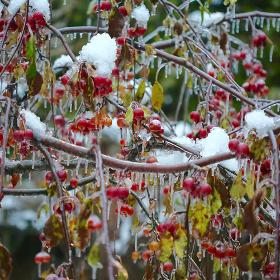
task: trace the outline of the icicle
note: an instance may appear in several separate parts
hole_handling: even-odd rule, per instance
[[[138,235],[136,231],[135,236],[134,248],[135,246],[134,251],[137,252],[138,250]]]
[[[76,172],[76,177],[78,177],[80,165],[81,164],[81,160],[79,157],[78,161],[75,172]],[[75,141],[76,143],[76,140]]]
[[[176,79],[179,79],[179,68],[177,63],[175,68],[176,74]]]
[[[76,39],[77,37],[77,33],[74,33],[73,38]]]
[[[112,201],[110,200],[108,200],[107,207],[107,219],[109,222],[110,212]]]
[[[167,63],[164,67],[165,73],[165,78],[169,77],[168,76],[168,65]]]
[[[88,160],[86,160],[85,163],[85,174],[89,173],[88,172]]]
[[[67,0],[64,0],[63,3],[64,6],[68,5],[67,4]]]
[[[272,18],[272,26],[275,30],[276,26],[276,18]]]
[[[36,154],[34,150],[32,152],[32,169],[34,169],[35,162],[36,158]]]
[[[67,166],[71,165],[70,164],[70,154],[67,154]]]
[[[236,33],[238,34],[240,30],[240,21],[238,18],[236,21]]]
[[[120,223],[120,215],[121,201],[118,200],[117,203],[117,229],[119,229]]]
[[[58,38],[57,37],[55,38],[54,47],[57,48],[58,46]]]
[[[42,279],[41,278],[41,263],[38,263],[38,278]]]
[[[79,37],[82,38],[83,38],[83,33],[79,33]]]
[[[152,7],[151,16],[155,16],[156,14],[157,4],[153,4]]]
[[[267,31],[270,31],[270,18],[268,16],[267,21],[267,26],[266,27]]]
[[[231,33],[234,34],[235,34],[235,22],[236,24],[235,20],[232,20],[231,23]]]
[[[47,100],[48,99],[44,98],[44,109],[47,109]]]
[[[249,28],[249,21],[247,17],[245,20],[245,31],[248,32]]]
[[[253,17],[253,26],[255,27],[256,26],[256,22],[257,18],[255,17]]]
[[[264,47],[263,44],[260,48],[260,58],[263,58],[264,51]]]
[[[261,169],[261,164],[259,164],[258,167],[257,171],[256,186],[258,188],[260,177],[261,172],[260,167]]]
[[[28,174],[28,178],[29,184],[31,182],[32,178],[32,173],[30,171]]]
[[[273,44],[270,48],[269,56],[269,60],[271,63],[273,59],[273,55],[274,49],[275,48]]]
[[[94,280],[96,279],[97,269],[97,267],[96,266],[92,266],[92,270],[91,279]]]
[[[276,27],[276,31],[279,32],[280,30],[280,18],[277,19]]]

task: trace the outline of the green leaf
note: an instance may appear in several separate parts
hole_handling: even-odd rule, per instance
[[[161,108],[164,100],[164,96],[163,89],[161,85],[158,81],[156,81],[152,88],[152,106],[155,110],[159,111]]]
[[[173,237],[168,235],[167,236],[163,236],[160,241],[160,251],[161,251],[159,259],[160,261],[164,262],[168,261],[173,252]]]
[[[100,259],[99,254],[100,254],[99,250],[99,246],[95,244],[93,244],[90,249],[89,253],[87,257],[87,261],[90,266],[93,267],[97,266],[97,263],[98,265]]]
[[[144,96],[146,87],[146,84],[144,80],[142,80],[139,85],[135,96],[135,100],[140,103],[142,100]]]
[[[185,230],[184,231],[181,227],[178,231],[177,229],[176,237],[174,241],[174,247],[176,254],[178,258],[183,259],[185,255],[185,249],[187,245],[187,236]]]
[[[133,109],[130,107],[129,106],[125,115],[126,122],[127,121],[130,125],[133,121]]]
[[[26,46],[26,55],[27,59],[28,59],[33,62],[35,63],[36,57],[36,51],[35,38],[32,34],[31,36],[28,40]]]
[[[230,192],[230,194],[233,199],[238,201],[242,199],[246,193],[246,189],[243,182],[242,181],[242,175],[241,171],[240,171],[237,176],[235,181],[232,186]]]
[[[214,189],[214,190],[211,201],[211,212],[212,214],[216,214],[219,209],[221,208],[222,204],[221,198],[220,195],[216,189]]]

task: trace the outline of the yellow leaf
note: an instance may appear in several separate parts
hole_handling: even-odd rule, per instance
[[[246,189],[243,182],[242,181],[242,175],[241,171],[240,171],[237,176],[235,181],[232,186],[230,190],[230,194],[233,199],[238,201],[242,199],[246,193]]]
[[[140,103],[141,102],[143,98],[145,93],[146,85],[144,80],[142,80],[139,85],[135,96],[135,100]]]
[[[171,236],[163,236],[160,241],[160,251],[161,251],[159,259],[160,261],[164,262],[168,261],[173,252],[173,237]]]
[[[246,188],[246,192],[250,200],[251,199],[252,199],[254,195],[254,190],[255,178],[254,171],[252,171],[247,178]]]
[[[184,258],[185,254],[185,249],[187,245],[187,236],[185,230],[184,231],[181,227],[178,231],[177,229],[176,237],[174,241],[174,247],[177,257],[181,259]]]
[[[159,111],[161,109],[164,99],[163,89],[161,85],[158,81],[156,81],[152,88],[152,106],[155,110]]]
[[[125,115],[126,122],[127,121],[130,125],[133,121],[133,109],[130,107],[129,106]]]
[[[163,204],[165,207],[165,215],[171,214],[173,211],[172,203],[171,198],[171,196],[169,192],[168,194],[164,196],[163,203]]]

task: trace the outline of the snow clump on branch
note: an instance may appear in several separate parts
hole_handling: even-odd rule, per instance
[[[250,112],[245,115],[246,128],[249,130],[255,129],[259,137],[263,137],[268,135],[269,130],[272,130],[275,126],[275,124],[273,118],[266,116],[263,110],[255,110],[251,112]]]
[[[29,4],[33,9],[42,13],[47,21],[50,19],[50,6],[48,0],[30,0],[29,3]],[[17,13],[17,12],[26,1],[27,0],[11,0],[9,4],[8,9],[9,13],[13,15]]]
[[[62,70],[71,68],[73,64],[73,62],[70,56],[68,55],[61,55],[60,57],[55,60],[53,66],[53,70],[56,72],[58,72]]]
[[[115,66],[115,62],[117,53],[117,48],[116,41],[110,37],[108,33],[104,33],[102,34],[98,34],[93,36],[89,43],[82,47],[82,49],[78,58],[81,61],[85,61],[89,63],[94,65],[96,69],[98,75],[102,76],[106,76],[110,75],[112,71]]]
[[[46,136],[46,124],[41,122],[39,117],[32,112],[28,110],[22,109],[20,112],[20,116],[22,116],[24,118],[26,127],[32,130],[34,137],[38,140],[40,140],[45,134]]]
[[[217,127],[213,127],[207,137],[199,141],[198,140],[197,146],[200,150],[200,155],[203,157],[207,157],[214,156],[219,154],[226,153],[230,152],[228,145],[229,141],[229,137],[225,130],[221,128]],[[233,171],[237,171],[238,169],[238,163],[236,159],[230,159],[221,162],[221,165]],[[216,164],[212,166],[217,166],[217,164]]]
[[[141,5],[133,9],[132,13],[132,17],[137,21],[137,25],[141,27],[146,27],[147,25],[148,20],[149,22],[150,15],[149,11],[144,4]]]

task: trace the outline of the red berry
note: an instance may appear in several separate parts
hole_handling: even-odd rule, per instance
[[[166,272],[172,272],[174,266],[173,265],[171,262],[167,262],[163,264],[163,270]]]
[[[124,17],[128,15],[127,11],[125,7],[126,6],[121,6],[118,8],[120,15],[121,13]]]
[[[209,196],[212,192],[212,188],[209,184],[205,183],[201,184],[200,184],[198,189],[200,197],[204,197]]]
[[[144,119],[144,112],[142,108],[138,107],[139,108],[135,108],[133,111],[133,117],[136,121],[140,121]]]
[[[230,151],[235,152],[236,152],[239,144],[240,143],[239,140],[235,139],[233,139],[229,141],[228,146],[230,150]]]
[[[166,195],[170,192],[170,188],[171,187],[167,186],[163,188],[163,194]]]
[[[48,183],[52,181],[53,179],[53,175],[51,171],[47,171],[45,175],[45,179],[47,183],[48,181]]]
[[[49,263],[51,260],[51,255],[50,255],[46,252],[42,251],[42,252],[37,253],[34,259],[34,262],[37,264],[45,263]]]
[[[206,138],[208,134],[206,129],[203,129],[201,128],[198,133],[199,133],[199,138]]]
[[[192,111],[190,114],[190,118],[193,122],[198,123],[200,120],[200,115],[198,111]]]
[[[266,175],[270,173],[271,169],[271,164],[269,159],[265,159],[267,160],[264,160],[261,164],[260,170],[263,175]]]
[[[58,171],[57,174],[61,182],[62,182],[66,181],[67,177],[68,177],[67,172],[66,170],[62,169]]]
[[[188,192],[192,192],[194,190],[195,186],[195,180],[192,178],[186,178],[183,182],[183,186],[184,190],[186,190]]]
[[[70,185],[74,190],[78,185],[78,179],[76,178],[71,178],[70,181]]]
[[[22,130],[15,130],[13,134],[14,140],[17,142],[22,142],[24,140],[25,132]]]
[[[54,117],[54,122],[56,126],[60,127],[64,127],[65,123],[65,120],[63,116],[62,115],[58,115]]]
[[[136,192],[137,191],[139,190],[139,185],[137,183],[133,183],[131,187],[131,190]]]
[[[64,86],[67,85],[70,79],[70,77],[68,75],[64,74],[60,79],[61,82]]]
[[[111,3],[109,1],[105,1],[100,4],[100,9],[104,11],[110,11],[111,7]]]
[[[37,11],[33,14],[33,17],[32,17],[35,22],[37,25],[37,26],[41,27],[45,27],[46,26],[46,22],[44,16],[41,12]]]
[[[244,157],[249,156],[250,152],[249,147],[247,144],[243,143],[239,143],[238,147],[237,148],[237,154],[242,157]]]
[[[25,130],[24,134],[24,138],[30,140],[34,139],[33,138],[33,131],[29,129],[28,129],[26,130]]]

